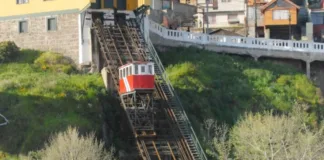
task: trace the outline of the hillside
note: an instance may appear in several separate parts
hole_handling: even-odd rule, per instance
[[[247,112],[262,112],[266,110],[273,110],[277,114],[283,114],[291,112],[294,102],[301,102],[311,105],[303,110],[308,113],[307,120],[311,125],[316,125],[319,120],[322,120],[323,106],[320,89],[315,86],[304,74],[288,65],[275,64],[269,61],[257,62],[250,58],[218,54],[194,48],[176,48],[160,54],[161,60],[165,66],[170,79],[177,91],[191,121],[200,138],[208,141],[205,124],[207,119],[212,119],[216,120],[220,123],[225,123],[231,126],[235,124],[238,119]]]
[[[0,127],[0,160],[2,152],[13,154],[27,154],[29,151],[41,149],[48,138],[53,133],[65,130],[68,125],[75,126],[79,128],[81,132],[96,131],[99,133],[101,132],[100,127],[102,126],[100,97],[106,96],[103,83],[99,74],[85,75],[72,73],[68,74],[64,71],[68,72],[72,71],[71,65],[64,64],[56,66],[51,66],[46,64],[42,64],[45,60],[41,58],[41,51],[22,50],[17,59],[12,62],[0,64],[0,112],[10,121],[9,125]],[[58,57],[53,56],[53,61],[64,61]],[[33,62],[38,62],[43,65],[37,65]]]
[[[37,51],[23,50],[19,54],[19,58],[7,63],[0,64],[0,112],[9,119],[10,125],[0,127],[0,160],[3,152],[14,155],[22,154],[41,149],[51,134],[66,129],[68,125],[77,126],[81,132],[96,131],[100,137],[103,119],[102,108],[106,114],[105,119],[113,133],[109,137],[113,139],[112,143],[119,147],[124,147],[128,144],[121,139],[126,139],[119,130],[128,130],[123,126],[126,120],[121,120],[122,112],[116,101],[106,96],[102,80],[99,74],[79,74],[66,61],[56,57],[48,57],[54,61],[65,63],[53,66],[46,58],[50,54]],[[206,122],[209,118],[232,126],[236,124],[237,120],[247,112],[260,112],[273,109],[275,114],[285,114],[291,112],[293,105],[296,101],[309,104],[310,108],[304,108],[308,123],[315,126],[322,119],[323,111],[323,103],[320,90],[299,71],[287,65],[281,65],[270,62],[256,62],[252,59],[218,54],[194,48],[177,48],[160,54],[161,59],[166,68],[171,81],[178,92],[190,119],[205,149],[210,148],[207,143],[212,138],[207,131]]]

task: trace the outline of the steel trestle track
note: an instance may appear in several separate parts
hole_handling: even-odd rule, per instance
[[[106,61],[106,65],[111,75],[114,82],[115,89],[118,90],[119,84],[119,79],[118,67],[130,62],[137,61],[148,61],[152,59],[155,65],[156,82],[155,84],[156,90],[151,94],[143,93],[119,94],[119,98],[128,118],[131,127],[135,136],[137,147],[139,151],[139,155],[144,159],[148,160],[153,159],[173,159],[190,160],[199,159],[204,160],[206,158],[197,138],[194,133],[189,121],[180,103],[180,106],[176,95],[165,74],[164,69],[159,59],[153,46],[149,40],[145,41],[139,23],[139,19],[128,19],[125,24],[120,25],[118,23],[113,26],[104,26],[100,20],[96,20],[94,24],[95,33],[100,45],[100,49],[102,56]],[[139,101],[143,104],[136,103]],[[145,107],[138,107],[141,105]]]

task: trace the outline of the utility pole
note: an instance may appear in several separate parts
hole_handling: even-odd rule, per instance
[[[202,21],[203,25],[202,23],[203,27],[203,33],[205,33],[205,10],[202,6],[203,16]]]
[[[245,0],[245,4],[246,10],[245,8],[246,12],[246,13],[245,27],[247,27],[245,29],[246,33],[246,37],[248,37],[249,31],[249,20],[248,22],[249,17],[249,13],[248,0]]]
[[[254,0],[254,8],[255,14],[254,12],[255,24],[255,38],[257,38],[257,7],[256,0]]]
[[[291,15],[289,10],[289,40],[291,40]]]
[[[205,1],[206,5],[206,13],[207,11],[206,17],[206,21],[207,25],[206,29],[206,33],[208,33],[209,27],[208,13],[209,3],[210,0],[207,0]]]

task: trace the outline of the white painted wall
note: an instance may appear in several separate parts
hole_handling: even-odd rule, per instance
[[[233,24],[229,23],[228,19],[228,15],[232,14],[236,14],[239,22],[239,24],[243,25],[245,24],[245,20],[244,22],[245,17],[245,13],[242,11],[240,12],[232,12],[214,13],[209,13],[208,15],[209,27],[212,28],[230,27],[237,26],[238,24],[236,23]]]
[[[79,15],[79,64],[82,65],[87,65],[91,64],[92,60],[92,54],[91,29],[92,21],[91,14],[85,12],[80,14]]]
[[[212,4],[209,4],[209,12],[221,12],[238,11],[245,11],[245,0],[230,0],[230,2],[221,2],[224,0],[218,0],[218,8],[219,9],[215,10],[212,8]],[[197,0],[197,4],[200,6],[204,6],[205,9],[206,7],[206,0]]]
[[[245,18],[246,14],[245,10],[246,6],[244,2],[246,1],[244,0],[226,0],[226,2],[222,2],[225,0],[218,0],[218,9],[213,10],[212,4],[208,4],[208,13],[206,13],[207,9],[206,8],[206,0],[198,0],[197,3],[198,4],[197,11],[198,13],[202,13],[204,8],[206,14],[208,15],[209,27],[210,28],[221,28],[238,26],[238,24],[232,24],[228,22],[228,15],[235,14],[237,14],[237,19],[239,20],[239,24],[244,25],[245,23]],[[201,21],[202,21],[202,17],[198,17],[198,24],[200,20]]]

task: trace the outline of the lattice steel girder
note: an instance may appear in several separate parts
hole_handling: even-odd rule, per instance
[[[124,105],[124,108],[129,118],[129,120],[135,130],[135,131],[148,130],[154,130],[154,117],[153,100],[153,96],[152,92],[138,92],[134,91],[136,92],[132,92],[121,95],[121,99]]]

